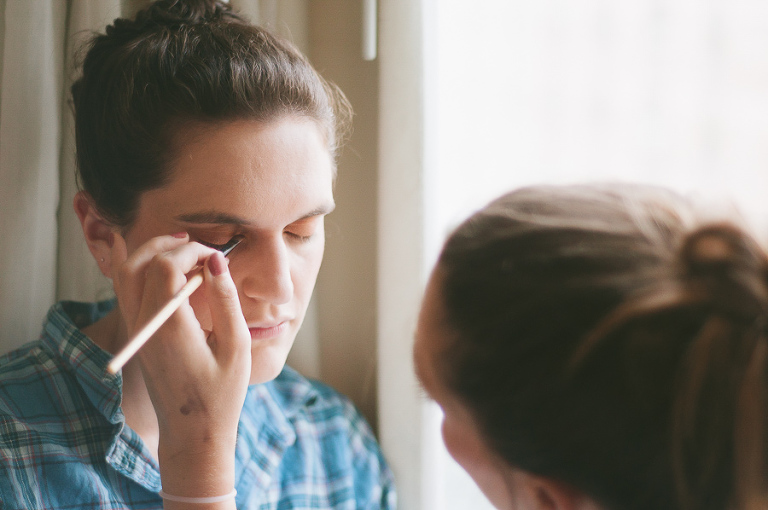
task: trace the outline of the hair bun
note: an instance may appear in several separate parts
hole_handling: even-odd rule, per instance
[[[764,314],[768,309],[768,289],[766,285],[766,277],[768,273],[765,254],[758,244],[740,229],[730,224],[713,224],[702,227],[688,235],[683,244],[681,254],[684,278],[694,291],[704,292],[708,300],[723,312],[733,315],[754,318],[756,314]]]
[[[219,20],[232,10],[228,3],[218,0],[158,0],[151,5],[147,10],[148,17],[158,22],[195,24]]]
[[[158,0],[153,2],[146,8],[139,12],[133,20],[125,19],[116,19],[113,26],[107,28],[107,33],[111,35],[117,30],[122,31],[124,30],[142,32],[148,28],[162,26],[171,27],[183,25],[197,25],[205,23],[214,22],[224,19],[228,21],[242,21],[227,3],[220,0]]]

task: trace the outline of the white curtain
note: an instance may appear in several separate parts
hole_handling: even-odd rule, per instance
[[[475,209],[506,190],[529,184],[600,180],[629,180],[661,184],[707,201],[714,215],[735,205],[765,233],[768,222],[768,18],[768,4],[762,0],[692,2],[688,0],[538,0],[381,0],[379,53],[381,85],[379,164],[380,179],[379,344],[380,437],[399,482],[402,509],[472,510],[491,508],[464,473],[440,451],[439,414],[424,400],[412,375],[410,352],[420,291],[445,233]]]
[[[380,440],[397,480],[399,509],[443,509],[439,455],[440,434],[435,434],[439,417],[433,408],[426,406],[414,375],[411,348],[422,290],[429,271],[428,264],[435,247],[428,229],[431,199],[426,185],[434,156],[431,119],[434,78],[429,57],[434,50],[431,46],[428,12],[432,0],[380,0],[379,49],[378,51],[380,84],[379,119],[379,201],[378,376],[379,430]]]

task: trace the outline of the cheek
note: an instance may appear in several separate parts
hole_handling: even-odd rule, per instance
[[[447,450],[456,462],[470,474],[475,470],[477,461],[476,447],[463,430],[455,425],[449,418],[444,418],[441,430],[444,442]]]
[[[506,473],[494,459],[485,445],[473,427],[455,425],[450,420],[444,419],[442,427],[442,434],[446,448],[453,458],[469,475],[492,504],[499,509],[509,509],[514,508],[512,504],[505,480]]]
[[[320,240],[316,245],[308,246],[301,252],[295,254],[292,265],[292,278],[294,286],[294,293],[302,300],[308,299],[311,295],[314,288],[321,265],[324,253],[324,240]]]

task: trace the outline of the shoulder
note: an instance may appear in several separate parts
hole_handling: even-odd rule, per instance
[[[36,340],[22,345],[13,350],[0,355],[0,380],[7,378],[14,378],[24,373],[29,367],[51,359],[51,352],[41,340]]]
[[[41,335],[36,339],[0,356],[0,419],[21,418],[29,414],[38,415],[44,406],[41,402],[48,402],[61,392],[63,385],[69,386],[66,381],[72,378],[61,354],[61,350],[69,329],[74,329],[60,302],[50,309],[44,322]]]
[[[43,340],[36,340],[0,356],[0,439],[0,499],[10,508],[38,507],[38,502],[35,488],[39,481],[37,468],[42,460],[39,455],[41,451],[39,438],[57,428],[56,420],[51,418],[49,409],[56,404],[52,402],[59,390],[59,384],[51,381],[49,374],[60,370],[55,354]]]
[[[0,357],[0,421],[11,415],[23,414],[26,407],[33,404],[35,398],[41,391],[45,393],[45,382],[50,379],[51,374],[60,371],[60,365],[55,354],[45,342],[38,340],[24,345]]]
[[[72,425],[96,413],[81,382],[91,361],[87,359],[87,349],[79,347],[87,343],[82,333],[76,334],[77,328],[71,321],[60,303],[51,308],[43,325],[43,332],[38,339],[0,356],[0,435],[7,441],[0,445],[0,453],[8,455],[15,451],[23,456],[24,447],[11,448],[15,443],[12,438],[16,437],[23,444],[27,444],[35,438],[49,440],[66,437]]]
[[[18,458],[21,462],[32,448],[37,448],[45,438],[59,437],[66,431],[65,423],[72,406],[81,400],[75,379],[62,363],[60,358],[43,339],[23,346],[0,357],[0,435],[3,439],[0,443],[0,459]]]

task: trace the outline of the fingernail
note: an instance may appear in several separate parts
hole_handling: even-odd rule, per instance
[[[184,238],[187,236],[187,232],[179,232],[171,235],[173,236],[171,237],[180,238]]]
[[[222,274],[226,271],[227,265],[225,260],[223,256],[220,252],[214,252],[208,259],[207,263],[210,271],[213,276],[218,276]]]

